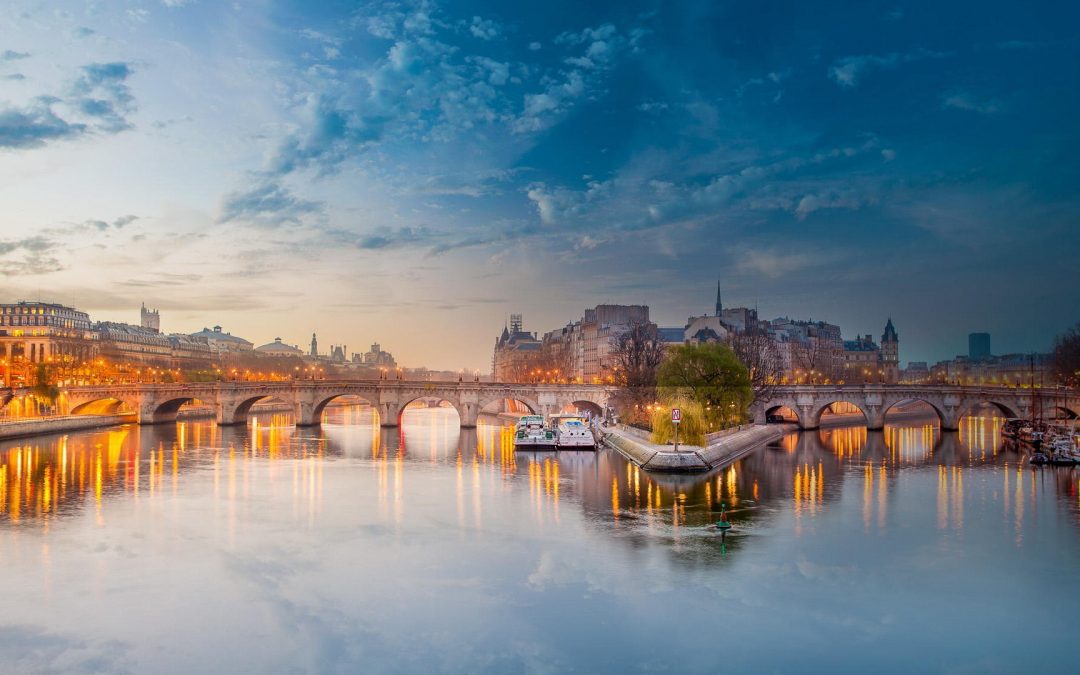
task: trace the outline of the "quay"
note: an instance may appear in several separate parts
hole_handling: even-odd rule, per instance
[[[101,415],[70,415],[17,419],[0,422],[0,440],[52,434],[126,424],[137,423],[135,414],[103,414]]]
[[[754,450],[782,437],[786,433],[796,429],[795,424],[771,424],[767,425],[751,425],[709,434],[706,438],[706,447],[681,445],[679,452],[675,452],[673,446],[652,444],[644,431],[623,425],[605,426],[597,425],[596,429],[602,443],[615,450],[646,471],[666,473],[696,473],[709,471],[729,464]]]

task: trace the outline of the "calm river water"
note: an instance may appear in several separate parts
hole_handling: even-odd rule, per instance
[[[942,434],[933,422],[905,422],[876,433],[857,426],[792,435],[716,474],[690,477],[650,477],[613,452],[514,453],[508,423],[493,417],[474,430],[459,430],[452,408],[408,410],[402,428],[380,431],[365,408],[334,409],[323,428],[295,430],[282,416],[262,416],[239,430],[197,420],[166,427],[130,427],[0,443],[0,672],[722,672],[773,671],[896,672],[1060,672],[1075,669],[1080,591],[1080,471],[1032,467],[1002,445],[993,417],[966,418],[960,432]],[[709,527],[727,503],[735,530],[723,540]]]

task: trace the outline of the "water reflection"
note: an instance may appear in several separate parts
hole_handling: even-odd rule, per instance
[[[288,415],[258,415],[244,428],[221,428],[205,420],[142,428],[132,426],[0,444],[0,560],[6,571],[0,592],[21,623],[72,636],[79,648],[112,645],[118,632],[129,636],[130,662],[93,661],[85,670],[156,670],[160,644],[178,659],[176,670],[435,671],[453,651],[452,671],[574,670],[659,670],[676,663],[684,671],[715,672],[720,653],[701,647],[700,631],[674,631],[668,643],[655,641],[657,625],[712,625],[721,612],[730,642],[721,657],[733,670],[750,670],[768,653],[786,670],[805,669],[806,659],[830,661],[847,654],[851,671],[885,653],[898,671],[918,669],[923,652],[907,648],[939,616],[942,664],[983,664],[987,651],[1012,649],[998,629],[1011,620],[1027,626],[1062,605],[1047,629],[1069,626],[1071,607],[1054,600],[1080,591],[1075,581],[1055,575],[1079,557],[1080,473],[1068,468],[1032,468],[1001,442],[995,417],[965,418],[958,432],[944,432],[931,420],[909,419],[880,431],[844,426],[788,436],[730,466],[707,475],[651,476],[614,452],[514,452],[510,420],[484,417],[475,429],[459,429],[453,409],[407,409],[398,429],[381,429],[371,407],[331,407],[322,428],[296,429]],[[1052,670],[1071,659],[1065,640],[1048,640],[1034,669]],[[806,636],[789,662],[775,650],[776,633]],[[712,525],[725,507],[734,528],[723,546]],[[486,662],[467,646],[480,642],[501,656]],[[220,662],[221,655],[236,653],[259,662]],[[31,670],[64,670],[30,658]],[[979,613],[966,610],[979,597]],[[189,650],[192,638],[206,649]]]
[[[943,433],[936,423],[913,421],[869,433],[865,427],[841,427],[790,435],[725,469],[709,476],[653,476],[611,452],[524,453],[513,450],[513,424],[505,418],[481,418],[476,429],[459,430],[454,412],[447,408],[407,409],[400,429],[379,429],[377,413],[368,406],[331,407],[320,430],[297,430],[288,414],[255,415],[245,428],[221,428],[207,421],[184,421],[173,426],[141,428],[132,426],[6,443],[0,447],[0,518],[12,524],[47,523],[73,510],[96,508],[107,498],[153,498],[164,490],[176,494],[187,471],[210,471],[214,497],[232,502],[247,499],[258,481],[289,484],[298,505],[312,519],[317,512],[327,461],[368,461],[376,475],[376,501],[380,515],[400,523],[407,499],[406,474],[418,464],[453,467],[454,485],[450,498],[460,526],[483,527],[486,500],[504,490],[527,492],[530,518],[536,526],[559,525],[562,502],[572,502],[603,524],[677,538],[679,528],[706,526],[716,520],[722,504],[727,505],[733,523],[744,528],[778,510],[790,509],[798,536],[804,520],[817,517],[848,490],[860,493],[863,529],[886,526],[896,480],[903,470],[934,466],[937,474],[937,528],[963,527],[965,474],[973,470],[998,472],[1003,507],[1022,523],[1025,506],[1037,489],[1047,489],[1066,498],[1074,514],[1078,507],[1075,471],[1067,469],[1033,469],[1001,442],[999,416],[965,417],[958,433]],[[270,471],[252,471],[253,464],[270,462]]]

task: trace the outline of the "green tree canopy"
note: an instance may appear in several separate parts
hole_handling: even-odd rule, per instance
[[[707,417],[719,420],[725,425],[737,422],[745,416],[747,408],[754,396],[748,371],[729,346],[721,343],[705,343],[690,345],[681,345],[670,348],[668,356],[658,370],[658,385],[663,399],[672,400],[682,397],[697,402],[705,408]]]

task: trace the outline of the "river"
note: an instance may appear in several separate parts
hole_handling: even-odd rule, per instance
[[[793,434],[712,475],[648,476],[614,452],[514,453],[508,422],[484,417],[477,429],[459,430],[452,408],[409,409],[399,429],[379,429],[369,408],[333,408],[322,428],[296,430],[285,415],[260,415],[244,428],[221,428],[203,420],[158,427],[128,426],[0,443],[0,672],[695,672],[798,671],[1063,672],[1074,667],[1080,548],[1080,470],[1030,467],[1002,443],[994,417],[966,417],[959,432],[942,433],[932,420],[905,420],[876,433],[854,425]],[[735,528],[723,539],[711,527],[724,504]]]

